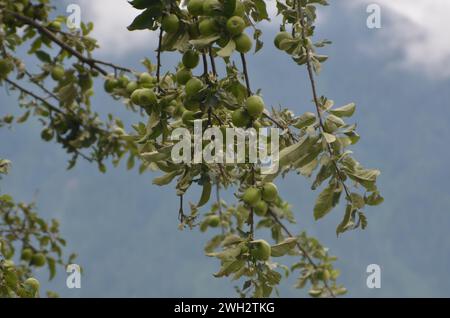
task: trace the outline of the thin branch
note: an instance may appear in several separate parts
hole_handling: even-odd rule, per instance
[[[159,34],[158,40],[157,57],[157,71],[156,76],[157,74],[158,91],[162,90],[161,89],[160,86],[160,81],[161,63],[161,53],[162,41],[163,31],[161,27]]]
[[[37,86],[43,91],[49,95],[49,97],[50,97],[58,101],[58,102],[60,101],[58,97],[52,92],[49,90],[41,83],[36,79],[35,79],[31,73],[26,70],[25,69],[25,74],[29,77],[30,81]]]
[[[247,67],[247,65],[244,53],[240,53],[243,69],[244,76],[246,84],[247,92],[250,97],[252,94],[252,90],[251,92],[249,77]]]
[[[202,59],[204,71],[203,72],[203,76],[205,76],[205,78],[208,74],[208,67],[207,58],[205,53],[202,53]]]
[[[216,67],[215,61],[212,50],[212,48],[210,45],[209,49],[209,53],[210,59],[212,70],[214,76],[217,77],[218,75]]]

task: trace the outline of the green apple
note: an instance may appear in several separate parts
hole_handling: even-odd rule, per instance
[[[41,267],[45,265],[46,261],[45,255],[41,253],[37,253],[33,255],[31,259],[31,264],[37,267]]]
[[[26,249],[23,249],[21,255],[21,259],[25,261],[30,261],[33,255],[33,253],[32,249],[28,248],[24,248]]]
[[[136,81],[132,81],[128,83],[126,87],[126,90],[128,94],[132,94],[134,91],[138,89],[138,87],[139,87],[137,82]]]
[[[149,106],[153,106],[157,105],[157,99],[156,95],[152,89],[146,88],[144,88],[140,90],[139,95],[139,103],[138,105],[145,107]]]
[[[192,78],[186,83],[185,88],[185,92],[187,96],[191,97],[197,95],[199,91],[203,88],[203,83],[200,79],[193,77],[195,78]]]
[[[236,2],[235,9],[233,13],[234,16],[238,16],[243,17],[245,14],[245,7],[243,3],[241,1],[237,0]]]
[[[241,17],[237,16],[232,16],[234,17],[229,18],[226,24],[227,31],[233,36],[236,36],[242,33],[246,27],[245,22]]]
[[[164,31],[168,33],[174,33],[178,31],[180,24],[180,22],[178,16],[174,14],[171,14],[166,16],[162,19],[161,26]]]
[[[8,60],[4,59],[0,59],[0,78],[6,78],[7,75],[11,72],[13,68],[13,64]]]
[[[51,22],[48,26],[50,29],[60,31],[61,29],[61,22],[59,21],[55,21]]]
[[[38,280],[34,278],[29,278],[24,281],[24,285],[28,286],[35,292],[39,290],[40,286],[40,284]]]
[[[130,80],[129,80],[128,76],[124,75],[123,75],[119,77],[118,81],[118,85],[123,88],[127,88],[126,87],[128,84]]]
[[[142,89],[135,89],[132,93],[130,97],[132,102],[134,103],[132,104],[139,105],[140,103],[140,96]]]
[[[203,0],[189,0],[187,7],[188,10],[190,14],[194,16],[198,16],[203,15]]]
[[[117,79],[113,78],[109,78],[105,81],[104,86],[104,88],[106,92],[111,93],[115,90],[114,89],[118,87],[119,83]]]
[[[191,39],[196,39],[200,35],[199,31],[198,24],[199,23],[195,22],[188,25],[188,32]]]
[[[276,48],[281,49],[280,45],[283,40],[288,39],[293,39],[292,35],[289,32],[283,31],[277,34],[274,40],[274,44]]]
[[[262,200],[255,204],[254,209],[255,214],[259,216],[264,216],[266,215],[268,210],[268,206],[267,203]]]
[[[176,74],[176,79],[177,83],[181,85],[185,85],[192,77],[192,73],[190,69],[183,68],[179,70],[178,70]]]
[[[88,74],[80,74],[78,78],[78,82],[80,87],[82,90],[82,91],[86,91],[90,89],[92,87],[93,83],[92,77]]]
[[[183,54],[182,61],[183,65],[187,68],[192,69],[196,67],[198,65],[199,61],[199,53],[193,50],[188,50]]]
[[[220,217],[216,215],[210,215],[212,216],[208,216],[206,220],[209,226],[214,228],[219,226],[220,224]]]
[[[199,31],[202,36],[209,36],[215,34],[218,30],[217,24],[214,18],[208,18],[199,22]]]
[[[174,110],[173,113],[174,117],[181,117],[186,110],[182,104],[177,104],[177,105]]]
[[[252,46],[252,41],[249,36],[244,33],[241,33],[241,34],[235,37],[234,39],[236,46],[236,50],[241,53],[246,53],[251,50]]]
[[[196,111],[200,110],[200,104],[198,100],[187,98],[184,102],[184,107],[188,110],[192,111]]]
[[[276,185],[270,182],[271,183],[265,183],[263,186],[262,196],[264,200],[268,202],[272,202],[276,200],[278,196],[278,190]]]
[[[58,65],[57,65],[53,67],[51,71],[51,76],[53,80],[58,81],[62,80],[64,78],[65,72],[64,68],[62,66]]]
[[[222,7],[221,3],[217,0],[205,0],[203,3],[203,15],[208,16],[214,16],[219,14]]]
[[[190,126],[192,126],[195,119],[194,114],[196,114],[192,111],[186,110],[182,115],[182,121],[185,125]]]
[[[262,261],[266,261],[270,258],[271,252],[271,246],[264,240],[257,240],[250,242],[251,244],[250,254],[255,258],[258,260]]]
[[[259,118],[263,112],[265,107],[264,103],[261,97],[256,95],[254,95],[249,97],[246,101],[246,105],[247,111],[250,116],[254,118]]]
[[[232,121],[233,125],[239,128],[243,128],[247,127],[250,123],[250,119],[251,120],[248,114],[245,110],[241,109],[237,109],[239,110],[235,110],[232,114]]]
[[[139,77],[139,84],[154,84],[155,79],[148,73],[146,72],[142,73],[141,73]]]
[[[261,193],[260,189],[253,187],[249,187],[251,188],[246,189],[242,197],[242,200],[248,205],[254,207],[261,199]]]

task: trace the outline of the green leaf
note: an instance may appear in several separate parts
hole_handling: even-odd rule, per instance
[[[223,58],[231,56],[236,47],[235,41],[232,39],[230,39],[230,40],[224,48],[220,49],[217,53],[217,55]]]
[[[323,135],[327,143],[331,144],[332,143],[336,141],[336,137],[335,135],[324,132],[323,131]]]
[[[155,25],[155,21],[157,17],[159,17],[162,13],[162,7],[160,3],[155,3],[157,4],[152,5],[146,10],[135,18],[134,20],[128,28],[129,31],[149,29],[153,29]]]
[[[225,263],[222,267],[220,271],[217,273],[213,275],[216,277],[220,277],[227,276],[239,270],[244,266],[245,266],[245,261],[243,260],[236,260],[230,263]]]
[[[38,59],[45,63],[49,63],[49,65],[52,61],[51,58],[49,54],[41,50],[37,51],[35,53]]]
[[[202,192],[201,197],[197,205],[197,207],[201,207],[205,205],[209,200],[210,199],[211,191],[212,187],[211,182],[207,181],[203,183],[203,188]]]
[[[351,103],[344,106],[331,110],[329,110],[329,113],[339,117],[350,117],[354,114],[356,107],[355,103]]]
[[[374,192],[368,196],[364,198],[364,200],[367,205],[374,206],[378,205],[384,202],[384,198],[381,196],[379,192]]]
[[[160,177],[158,177],[153,180],[153,184],[160,186],[166,185],[170,183],[175,177],[181,173],[181,172],[177,170],[172,172],[171,172],[164,175]]]
[[[297,242],[297,238],[287,238],[286,240],[278,244],[271,247],[271,256],[274,257],[280,257],[285,255],[296,246]]]
[[[307,112],[298,117],[297,121],[295,122],[293,126],[299,129],[302,129],[309,126],[313,125],[316,121],[316,116],[314,113],[310,112]]]
[[[154,152],[150,152],[142,153],[140,154],[141,158],[145,160],[145,161],[149,163],[161,161],[170,158],[170,153],[161,153],[157,151],[152,151]]]
[[[336,189],[334,185],[330,185],[322,191],[319,195],[316,201],[314,209],[314,216],[315,220],[318,220],[322,218],[331,211],[335,204],[335,194]]]
[[[200,38],[193,40],[191,40],[188,42],[195,46],[199,47],[203,47],[208,46],[215,41],[221,37],[217,35],[212,35],[214,36],[211,36]]]

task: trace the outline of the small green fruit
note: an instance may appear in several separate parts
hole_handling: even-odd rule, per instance
[[[232,16],[234,17],[229,18],[226,25],[228,31],[232,36],[236,36],[242,33],[246,27],[245,22],[241,17],[237,16]]]
[[[171,15],[166,16],[162,19],[161,26],[164,31],[168,33],[174,33],[178,31],[180,24],[180,22],[178,16],[174,14],[169,14]]]
[[[13,68],[13,64],[9,61],[5,59],[1,59],[0,62],[0,78],[6,78],[7,75],[11,72]]]
[[[51,76],[53,80],[58,81],[62,80],[64,78],[65,72],[64,68],[62,66],[56,65],[58,66],[53,67],[51,71]]]
[[[214,16],[219,14],[222,7],[221,3],[217,0],[205,0],[203,4],[203,15],[208,16]]]
[[[293,38],[291,34],[289,32],[283,31],[284,32],[279,32],[276,36],[274,40],[274,43],[275,47],[281,50],[281,49],[280,45],[283,40],[287,39],[291,39]]]
[[[141,73],[139,77],[139,84],[152,84],[154,83],[154,79],[149,73],[145,72],[143,73]]]
[[[183,68],[179,70],[178,71],[176,74],[176,79],[177,83],[181,85],[185,85],[192,77],[192,73],[189,69]]]
[[[241,33],[241,34],[234,38],[234,39],[236,46],[236,50],[241,53],[246,53],[250,51],[252,47],[252,41],[249,37],[249,36],[244,33]]]
[[[132,92],[131,97],[131,101],[134,103],[132,104],[139,105],[140,103],[140,96],[142,89],[136,89]]]
[[[259,118],[263,112],[265,107],[264,103],[261,97],[257,96],[258,95],[254,95],[249,97],[246,101],[246,105],[247,111],[251,117],[255,118]]]
[[[246,189],[242,197],[242,200],[247,204],[253,207],[261,200],[261,191],[257,188],[251,187],[247,189]]]
[[[266,261],[270,258],[271,252],[271,246],[264,240],[256,240],[251,242],[251,248],[250,253],[252,256],[258,260],[262,261]]]
[[[233,125],[239,128],[243,128],[247,127],[250,123],[251,120],[248,114],[245,110],[241,109],[237,109],[239,110],[235,110],[232,114],[232,121]]]
[[[276,200],[278,197],[278,190],[275,184],[271,183],[265,183],[263,187],[262,195],[263,199],[264,200],[268,202],[272,202]]]
[[[188,110],[193,111],[199,111],[200,109],[200,105],[199,101],[198,101],[194,99],[185,99],[184,103],[184,107]]]
[[[40,284],[38,280],[34,278],[29,278],[24,281],[24,285],[28,286],[35,292],[39,290],[40,286]]]
[[[208,18],[199,22],[199,31],[202,36],[210,36],[214,34],[218,31],[218,29],[216,21],[212,18]]]
[[[126,87],[128,84],[130,80],[129,79],[126,75],[123,75],[119,77],[118,81],[118,85],[123,88],[127,88]]]
[[[188,10],[190,14],[194,16],[198,16],[203,15],[203,0],[189,0],[187,7]]]
[[[126,90],[128,94],[132,94],[135,90],[137,90],[139,86],[138,85],[136,81],[132,81],[128,83],[126,87]]]
[[[37,253],[33,255],[31,259],[31,264],[37,267],[41,267],[45,265],[46,261],[45,255],[41,253]]]
[[[196,52],[192,50],[188,50],[183,54],[182,61],[183,65],[187,68],[192,69],[196,67],[198,65],[199,61],[199,54]]]
[[[107,93],[111,93],[115,90],[114,89],[118,87],[119,83],[117,79],[113,78],[109,78],[105,81],[104,86],[104,88]]]
[[[256,215],[260,216],[264,216],[266,215],[268,210],[268,206],[267,203],[261,200],[254,206],[254,211]]]
[[[139,103],[138,105],[145,107],[149,106],[153,106],[157,105],[157,98],[153,90],[148,88],[143,88],[145,89],[141,89],[139,95]]]
[[[192,78],[186,83],[185,88],[185,92],[187,96],[192,96],[190,97],[197,95],[199,91],[203,88],[203,83],[200,79],[196,78]]]
[[[207,217],[207,221],[209,226],[214,228],[219,226],[220,224],[220,217],[216,215],[212,215]]]
[[[189,126],[193,125],[193,121],[195,120],[194,114],[196,114],[192,111],[186,110],[182,115],[182,121],[185,125]]]
[[[88,74],[80,74],[78,80],[79,85],[82,90],[82,91],[86,91],[90,89],[92,87],[93,83],[92,77]]]
[[[33,253],[32,249],[28,248],[26,248],[22,250],[21,259],[25,261],[30,261],[33,255]]]
[[[60,31],[61,29],[61,22],[57,21],[54,21],[50,23],[48,27],[53,30],[55,30]]]

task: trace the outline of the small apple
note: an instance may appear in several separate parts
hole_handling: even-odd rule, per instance
[[[83,92],[87,91],[88,90],[92,87],[93,83],[92,77],[88,74],[80,74],[78,78],[78,81],[79,85]]]
[[[203,15],[208,16],[214,16],[219,14],[222,7],[221,3],[217,0],[205,0],[203,4]]]
[[[212,227],[214,228],[219,226],[220,224],[220,217],[216,215],[210,215],[212,216],[208,216],[207,219],[208,226]]]
[[[251,247],[250,254],[255,258],[258,260],[262,261],[266,261],[270,258],[271,252],[271,246],[264,240],[256,240],[251,242]]]
[[[31,264],[37,267],[41,267],[45,265],[46,261],[45,255],[41,253],[37,253],[33,255],[31,259]]]
[[[261,200],[254,206],[254,211],[256,215],[260,216],[264,216],[266,215],[268,210],[268,206],[267,203]]]
[[[135,90],[137,90],[139,86],[138,85],[136,81],[132,81],[128,83],[126,87],[126,90],[128,94],[132,94]]]
[[[252,41],[247,34],[243,33],[241,33],[241,34],[235,37],[234,39],[236,46],[236,50],[241,53],[246,53],[251,50],[252,46]]]
[[[174,33],[178,31],[180,24],[180,22],[178,16],[174,14],[171,14],[166,16],[162,19],[161,26],[164,31],[168,33]]]
[[[52,21],[48,26],[49,28],[53,30],[60,31],[61,29],[61,22],[59,21]]]
[[[292,35],[289,32],[283,31],[277,34],[274,40],[274,43],[275,47],[281,50],[281,49],[280,45],[283,40],[288,39],[293,39]]]
[[[135,89],[131,94],[131,101],[134,103],[132,104],[139,105],[140,103],[140,96],[142,89]]]
[[[21,255],[21,259],[25,261],[30,261],[33,255],[33,253],[32,249],[28,248],[24,248],[26,249],[23,249]]]
[[[40,286],[40,284],[38,280],[34,278],[29,278],[24,281],[24,285],[28,286],[35,292],[37,292],[39,290]]]
[[[245,110],[241,109],[237,109],[239,110],[235,110],[232,114],[232,121],[233,125],[239,128],[243,128],[247,127],[250,123],[251,120],[248,114]]]
[[[262,195],[263,199],[264,200],[268,202],[272,202],[276,200],[278,196],[278,190],[276,185],[270,182],[271,183],[265,183],[263,187]]]
[[[177,105],[174,110],[173,113],[174,117],[178,117],[177,118],[181,117],[186,110],[182,104],[177,104]]]
[[[199,101],[198,101],[194,99],[187,98],[184,102],[184,107],[188,110],[192,111],[196,111],[200,110],[200,105]]]
[[[13,64],[9,61],[5,59],[1,59],[0,62],[0,78],[6,78],[7,75],[11,72],[13,68]]]
[[[137,104],[144,107],[149,106],[153,106],[157,105],[157,98],[153,90],[148,88],[143,88],[145,89],[141,89],[139,95],[139,104]]]
[[[119,77],[118,81],[118,85],[123,88],[127,88],[126,87],[128,84],[130,80],[129,79],[126,75],[123,75]]]
[[[203,88],[203,83],[200,79],[193,77],[195,78],[191,78],[186,84],[185,87],[185,91],[186,95],[191,97],[197,95],[199,91]]]
[[[199,31],[202,36],[209,36],[215,34],[218,30],[218,28],[215,19],[211,18],[207,18],[199,22]]]
[[[186,110],[182,115],[182,121],[185,125],[190,126],[192,126],[195,119],[194,114],[196,114],[192,111]]]
[[[62,66],[58,65],[57,65],[53,67],[51,71],[51,76],[53,80],[58,81],[62,80],[64,78],[65,72],[64,68]]]
[[[183,54],[182,61],[183,65],[187,68],[192,69],[196,67],[198,65],[199,61],[199,53],[193,50],[188,50]]]
[[[232,36],[236,36],[242,33],[246,27],[245,22],[241,17],[237,16],[232,16],[234,17],[229,18],[226,24],[227,30]]]
[[[188,5],[187,3],[187,8],[190,14],[194,16],[198,16],[203,15],[203,0],[189,0]]]
[[[253,187],[249,187],[251,188],[246,189],[242,197],[242,200],[247,204],[252,207],[256,205],[261,199],[261,191],[257,188]]]
[[[183,68],[179,70],[178,70],[176,74],[176,79],[177,83],[181,85],[185,85],[192,77],[192,73],[190,70],[190,69]]]
[[[149,73],[145,72],[139,75],[139,84],[153,84],[155,80]]]
[[[104,86],[104,88],[107,93],[111,93],[115,90],[114,89],[118,87],[119,83],[117,79],[113,78],[109,78],[105,81]]]
[[[254,95],[249,97],[246,101],[246,105],[247,111],[250,116],[254,118],[259,118],[263,112],[265,107],[264,103],[261,97],[256,95]]]

